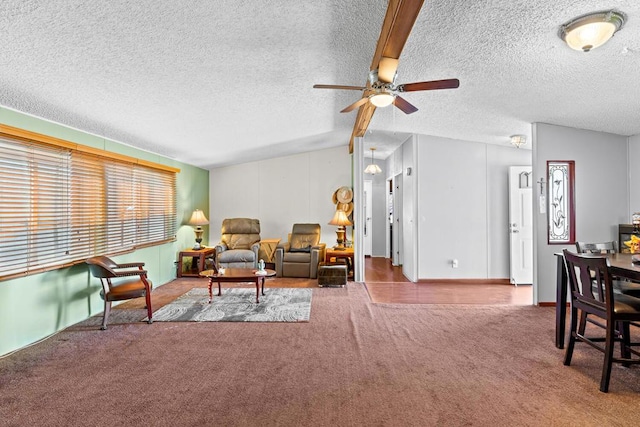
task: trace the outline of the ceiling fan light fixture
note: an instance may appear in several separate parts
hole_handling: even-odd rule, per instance
[[[385,91],[381,91],[370,96],[369,101],[376,107],[381,108],[389,106],[393,103],[395,98],[394,95],[389,92]]]
[[[560,26],[559,36],[570,48],[580,51],[587,52],[604,44],[618,31],[623,27],[625,20],[625,15],[620,12],[609,10],[611,11],[596,12],[580,16]]]

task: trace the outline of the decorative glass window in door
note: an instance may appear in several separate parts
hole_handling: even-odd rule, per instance
[[[548,197],[549,208],[548,209],[548,244],[570,244],[575,243],[575,232],[574,189],[574,161],[547,161],[547,175]]]

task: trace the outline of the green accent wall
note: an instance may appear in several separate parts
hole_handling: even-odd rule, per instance
[[[92,277],[84,263],[71,267],[0,282],[0,355],[19,349],[44,338],[74,324],[103,311],[103,302],[99,294],[101,287],[99,280]],[[185,225],[194,209],[202,209],[209,219],[209,171],[144,151],[113,141],[18,112],[0,107],[0,123],[51,136],[73,142],[170,166],[180,168],[177,178],[177,197],[178,229],[176,242],[146,248],[127,254],[114,257],[117,262],[144,261],[155,288],[176,279],[176,262],[179,250],[193,246],[195,238],[192,226]],[[208,226],[205,227],[203,244],[207,244]],[[141,310],[141,320],[146,314]],[[97,326],[96,333],[102,333]],[[176,145],[185,142],[175,141]]]

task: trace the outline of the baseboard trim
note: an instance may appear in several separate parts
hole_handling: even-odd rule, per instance
[[[417,283],[434,284],[466,284],[489,285],[509,285],[513,286],[508,279],[419,279]]]
[[[540,302],[539,301],[538,306],[543,307],[555,307],[557,306],[556,302]],[[568,303],[567,301],[566,306],[569,307],[570,305],[569,301]]]

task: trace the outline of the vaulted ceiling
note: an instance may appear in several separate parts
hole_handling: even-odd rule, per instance
[[[316,83],[364,86],[387,7],[387,0],[308,0],[234,1],[112,0],[103,2],[3,0],[0,4],[0,105],[21,111],[206,168],[337,146],[348,146],[357,111],[345,114],[338,112],[361,97],[360,92],[312,89]],[[408,93],[402,96],[420,109],[410,116],[393,107],[377,109],[365,137],[365,146],[392,147],[412,132],[507,146],[510,134],[530,134],[533,121],[628,135],[640,134],[640,1],[575,0],[570,2],[551,0],[484,0],[480,1],[426,0],[400,57],[397,79],[399,83],[454,78],[461,80],[459,89]],[[569,49],[558,36],[559,25],[584,13],[615,8],[629,16],[623,29],[607,44],[586,54]],[[384,157],[389,151],[377,150],[376,157]]]

